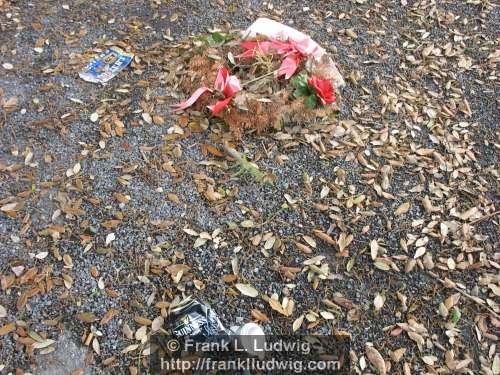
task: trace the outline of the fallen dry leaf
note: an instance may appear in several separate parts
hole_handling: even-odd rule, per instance
[[[254,287],[249,284],[244,284],[238,283],[234,285],[240,292],[241,293],[246,296],[255,298],[256,297],[260,294],[259,293]]]
[[[408,212],[411,206],[409,202],[406,202],[402,204],[395,210],[395,215],[399,216],[404,214]]]
[[[365,347],[365,351],[370,362],[373,366],[378,372],[379,374],[384,375],[387,373],[386,366],[385,362],[379,351],[372,346],[367,344]]]
[[[14,331],[16,327],[15,323],[10,323],[6,324],[1,327],[0,328],[0,336],[3,336],[9,333]]]
[[[76,319],[77,319],[83,322],[90,323],[97,321],[98,319],[93,312],[85,312],[83,313],[78,313],[75,315]]]

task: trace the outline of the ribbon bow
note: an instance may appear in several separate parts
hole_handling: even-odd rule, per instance
[[[230,102],[235,94],[242,90],[240,83],[237,77],[233,75],[230,75],[228,69],[224,67],[218,69],[218,73],[214,85],[214,89],[220,92],[224,95],[225,99],[219,101],[212,105],[208,106],[212,114],[216,115],[229,105]],[[200,87],[186,100],[173,106],[172,112],[183,110],[191,106],[206,92],[213,92],[212,88],[204,87]]]

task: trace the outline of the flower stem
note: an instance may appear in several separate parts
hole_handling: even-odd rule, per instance
[[[275,70],[271,72],[255,78],[245,82],[241,84],[242,87],[254,82],[255,82],[263,78],[267,77],[271,75],[273,75],[279,71],[277,70]]]

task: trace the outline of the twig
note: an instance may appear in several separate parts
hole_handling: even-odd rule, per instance
[[[285,209],[281,208],[280,209],[271,215],[268,219],[261,223],[256,227],[258,227],[262,228],[263,227],[271,221],[277,216]]]
[[[450,288],[455,290],[468,299],[474,302],[478,305],[481,306],[487,310],[492,314],[498,319],[500,319],[500,315],[496,313],[496,312],[489,307],[485,305],[483,301],[479,298],[475,297],[460,289],[454,285],[450,285],[453,284],[457,284],[451,280],[448,281],[448,282],[438,277],[438,275],[433,272],[428,271],[427,274],[437,280],[447,288]]]
[[[486,220],[490,218],[500,214],[500,210],[497,211],[492,213],[484,216],[476,220],[472,221],[469,225],[473,225],[484,220]]]
[[[235,158],[238,163],[240,168],[238,172],[232,176],[235,176],[233,177],[249,173],[253,178],[259,182],[272,183],[271,181],[265,181],[267,174],[259,169],[257,165],[248,161],[245,156],[241,154],[237,151],[229,146],[226,141],[224,144],[224,148],[227,153],[234,158]]]
[[[241,86],[243,86],[243,87],[249,84],[271,75],[273,75],[278,72],[278,70],[274,70],[273,72],[267,73],[263,75],[250,80],[242,83]]]
[[[224,148],[225,150],[228,154],[239,162],[240,162],[244,159],[242,159],[242,155],[237,151],[231,147],[226,143],[224,143]]]

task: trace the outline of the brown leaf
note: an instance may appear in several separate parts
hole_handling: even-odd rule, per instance
[[[411,206],[409,202],[406,202],[402,204],[395,210],[395,215],[399,216],[404,214],[408,212]]]
[[[189,121],[189,117],[185,116],[181,116],[178,118],[178,122],[180,126],[185,127],[187,126]]]
[[[24,308],[28,300],[28,296],[26,292],[27,291],[23,291],[17,300],[16,303],[16,307],[18,311],[22,311]]]
[[[14,274],[10,274],[8,275],[3,275],[0,280],[0,285],[3,291],[4,290],[8,289],[14,284],[15,280],[15,276]]]
[[[280,271],[283,275],[285,277],[292,280],[295,278],[297,273],[300,272],[301,269],[297,267],[289,267],[281,266],[280,269]]]
[[[153,322],[149,319],[141,316],[135,316],[134,319],[139,325],[151,325],[152,323]]]
[[[399,348],[391,353],[391,359],[395,362],[399,362],[405,353],[406,352],[406,348]]]
[[[74,316],[79,320],[87,323],[91,323],[96,321],[99,319],[91,312],[87,312],[83,313],[79,313]]]
[[[217,157],[222,157],[225,155],[220,150],[213,146],[209,144],[202,144],[202,151],[204,154],[209,153]]]
[[[332,298],[334,301],[334,302],[341,306],[346,308],[348,309],[352,309],[356,307],[356,305],[350,300],[344,297],[339,296],[335,296]]]
[[[238,276],[233,274],[227,274],[229,275],[224,275],[222,278],[225,283],[231,283],[237,280]]]
[[[9,333],[14,331],[16,327],[15,323],[12,322],[5,325],[0,328],[0,336],[3,336]]]
[[[268,301],[272,309],[280,313],[281,314],[286,316],[287,314],[285,310],[283,309],[282,304],[278,301],[272,298],[271,297]]]
[[[306,254],[309,254],[313,252],[313,250],[309,247],[308,246],[301,243],[294,241],[296,242],[294,242],[298,249],[302,252]]]
[[[425,156],[432,155],[434,151],[434,149],[422,148],[417,150],[416,153],[421,156]]]
[[[317,229],[313,230],[314,233],[317,237],[326,242],[329,244],[334,245],[336,244],[335,240],[330,236],[322,231]]]
[[[257,309],[253,309],[252,308],[251,313],[252,316],[255,320],[264,322],[269,321],[269,319],[266,314]]]
[[[163,118],[160,116],[156,115],[155,114],[152,118],[154,124],[157,125],[162,125],[164,122]]]
[[[177,195],[173,193],[167,193],[167,198],[172,202],[176,203],[180,203],[180,199],[179,199],[178,195]]]
[[[206,197],[208,201],[213,202],[217,201],[223,198],[222,194],[221,194],[218,192],[214,191],[214,189],[213,185],[208,185],[208,186],[205,192],[204,191],[204,196]]]
[[[110,288],[106,288],[105,290],[107,295],[112,298],[116,298],[120,296],[120,294],[119,292],[115,290]]]
[[[442,209],[433,206],[431,201],[428,195],[426,195],[422,200],[422,204],[427,213],[439,212]]]
[[[377,349],[370,345],[366,345],[365,348],[366,353],[368,358],[370,362],[373,366],[381,375],[385,375],[387,373],[385,361]]]
[[[123,221],[119,220],[108,220],[101,223],[102,226],[108,229],[111,229],[116,227]]]
[[[341,233],[337,241],[337,243],[339,247],[339,251],[336,256],[348,256],[348,252],[346,249],[350,244],[353,241],[354,237],[352,234],[347,235],[345,232]]]
[[[102,362],[104,366],[108,366],[114,363],[115,361],[116,363],[116,357],[114,356],[112,356],[107,358]],[[83,375],[83,373],[81,374]]]
[[[104,325],[108,323],[118,312],[118,310],[114,309],[109,309],[103,317],[100,322],[101,325]]]
[[[419,334],[415,332],[409,331],[407,333],[410,338],[414,341],[416,342],[420,349],[424,345],[425,341],[425,339]]]
[[[127,203],[130,201],[130,196],[125,195],[120,193],[114,193],[114,196],[115,198],[118,202],[126,204]]]

